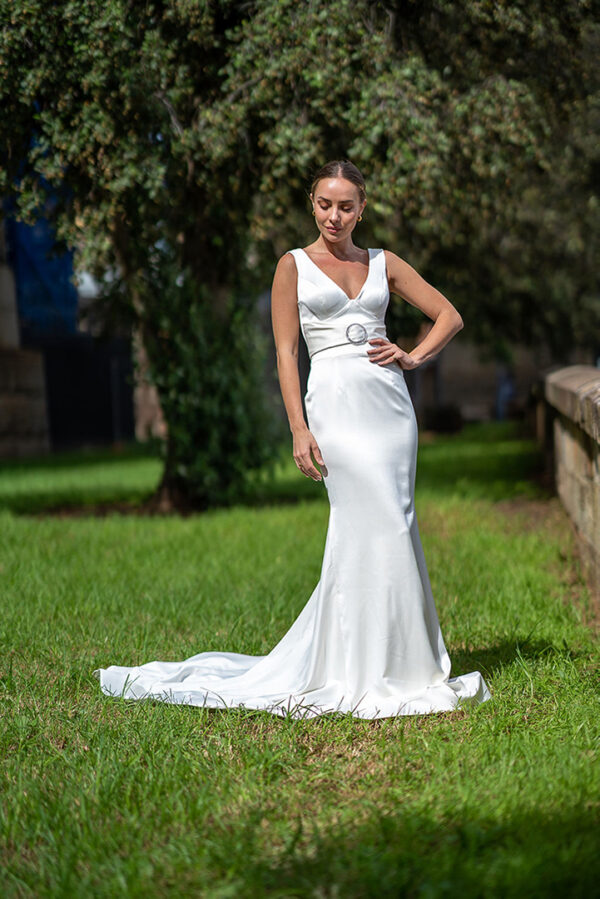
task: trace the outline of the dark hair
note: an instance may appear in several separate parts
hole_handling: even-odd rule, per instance
[[[317,172],[313,179],[310,193],[313,194],[319,181],[325,178],[332,178],[341,177],[353,183],[358,189],[360,202],[366,201],[366,187],[365,180],[361,172],[353,163],[348,160],[335,160],[327,163]]]

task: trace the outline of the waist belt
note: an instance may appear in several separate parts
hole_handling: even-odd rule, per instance
[[[335,347],[344,346],[349,344],[359,346],[365,344],[370,339],[366,328],[360,323],[352,323],[347,326],[345,333],[347,340],[338,343],[319,348],[310,354],[310,358],[323,351],[331,349]]]

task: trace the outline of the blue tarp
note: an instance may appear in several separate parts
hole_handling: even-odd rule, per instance
[[[40,218],[32,227],[10,217],[10,204],[4,201],[5,227],[8,261],[15,275],[18,311],[22,338],[25,342],[39,338],[77,333],[77,311],[78,297],[75,285],[69,280],[73,274],[73,253],[69,251],[53,258],[48,255],[55,243],[53,229],[46,219]]]

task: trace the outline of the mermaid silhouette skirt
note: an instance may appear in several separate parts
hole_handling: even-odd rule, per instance
[[[448,711],[490,699],[489,691],[479,671],[450,678],[450,660],[443,641],[420,538],[414,504],[414,493],[418,434],[415,416],[403,372],[396,363],[383,367],[369,361],[364,345],[334,343],[329,333],[326,345],[313,354],[305,402],[309,426],[318,443],[327,469],[324,479],[331,508],[320,579],[294,624],[266,656],[253,656],[229,652],[201,652],[183,661],[154,661],[134,668],[113,666],[95,671],[105,694],[132,699],[147,698],[204,707],[261,709],[277,715],[312,717],[338,711],[367,719]],[[338,333],[343,336],[348,323],[361,309],[343,304],[341,313],[335,316]],[[375,315],[369,311],[371,334],[381,325],[381,301]],[[304,288],[299,279],[299,297]]]

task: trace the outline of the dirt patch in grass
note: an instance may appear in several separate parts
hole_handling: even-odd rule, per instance
[[[509,526],[513,526],[515,531],[528,532],[551,531],[555,533],[564,531],[565,523],[569,525],[569,520],[558,498],[554,497],[547,499],[533,499],[525,497],[514,497],[504,500],[498,500],[493,507],[508,519]]]

